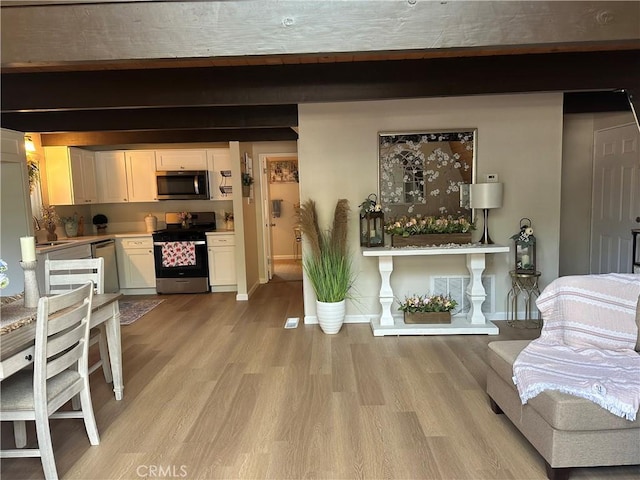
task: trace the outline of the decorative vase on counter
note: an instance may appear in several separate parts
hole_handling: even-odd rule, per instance
[[[188,229],[189,227],[188,221],[187,220],[183,220],[181,224],[181,227],[184,229]]]
[[[78,236],[78,222],[74,221],[68,221],[64,223],[64,227],[65,231],[67,237],[74,237]]]
[[[46,227],[47,233],[47,241],[56,241],[58,238],[57,234],[55,233],[56,229],[56,225],[51,225]]]

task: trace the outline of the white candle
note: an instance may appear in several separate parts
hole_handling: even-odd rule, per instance
[[[36,260],[35,240],[33,236],[29,236],[20,238],[21,250],[22,262],[32,262]]]
[[[524,254],[521,258],[522,262],[522,266],[523,268],[527,265],[529,264],[530,258],[529,260],[529,255]]]

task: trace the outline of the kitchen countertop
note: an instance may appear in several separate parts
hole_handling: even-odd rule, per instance
[[[127,233],[120,233],[100,235],[91,235],[75,237],[59,237],[55,245],[46,245],[46,242],[40,245],[36,244],[36,252],[39,254],[45,254],[50,252],[72,247],[94,243],[121,237],[138,236],[151,236],[151,233],[141,232],[131,232]]]
[[[121,238],[146,236],[151,237],[152,233],[144,232],[125,232],[121,233],[116,233],[101,235],[90,235],[78,237],[59,237],[56,245],[36,245],[36,252],[39,254],[45,254],[50,252],[81,245],[84,245],[112,239]],[[234,233],[234,230],[218,229],[218,230],[207,232],[207,235],[224,234]]]

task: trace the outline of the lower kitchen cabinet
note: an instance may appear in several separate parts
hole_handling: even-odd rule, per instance
[[[122,293],[129,294],[144,294],[155,293],[155,272],[153,246],[153,238],[149,235],[144,236],[130,236],[116,239],[116,246],[120,287]]]
[[[209,281],[212,292],[221,291],[237,291],[237,283],[235,253],[235,234],[219,234],[213,233],[207,235],[208,258],[209,274]]]

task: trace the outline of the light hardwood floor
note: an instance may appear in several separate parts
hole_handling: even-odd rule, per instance
[[[499,339],[536,337],[537,330],[513,329],[500,321],[500,336],[373,337],[369,325],[345,325],[337,336],[323,335],[318,326],[301,324],[297,329],[282,329],[287,316],[303,317],[301,282],[279,282],[262,286],[249,302],[236,302],[233,294],[166,295],[163,303],[133,325],[122,327],[125,385],[124,400],[117,402],[98,371],[91,376],[91,389],[102,444],[91,448],[80,420],[52,420],[52,436],[59,474],[66,479],[127,479],[152,478],[223,479],[291,479],[314,478],[351,479],[545,479],[543,460],[504,416],[492,414],[485,391],[486,343]],[[3,459],[0,472],[3,479],[33,479],[43,477],[39,459]],[[638,478],[638,467],[575,469],[572,479],[615,478],[619,480]],[[13,446],[11,425],[2,424],[2,444]],[[29,426],[29,444],[35,444],[35,431]]]

